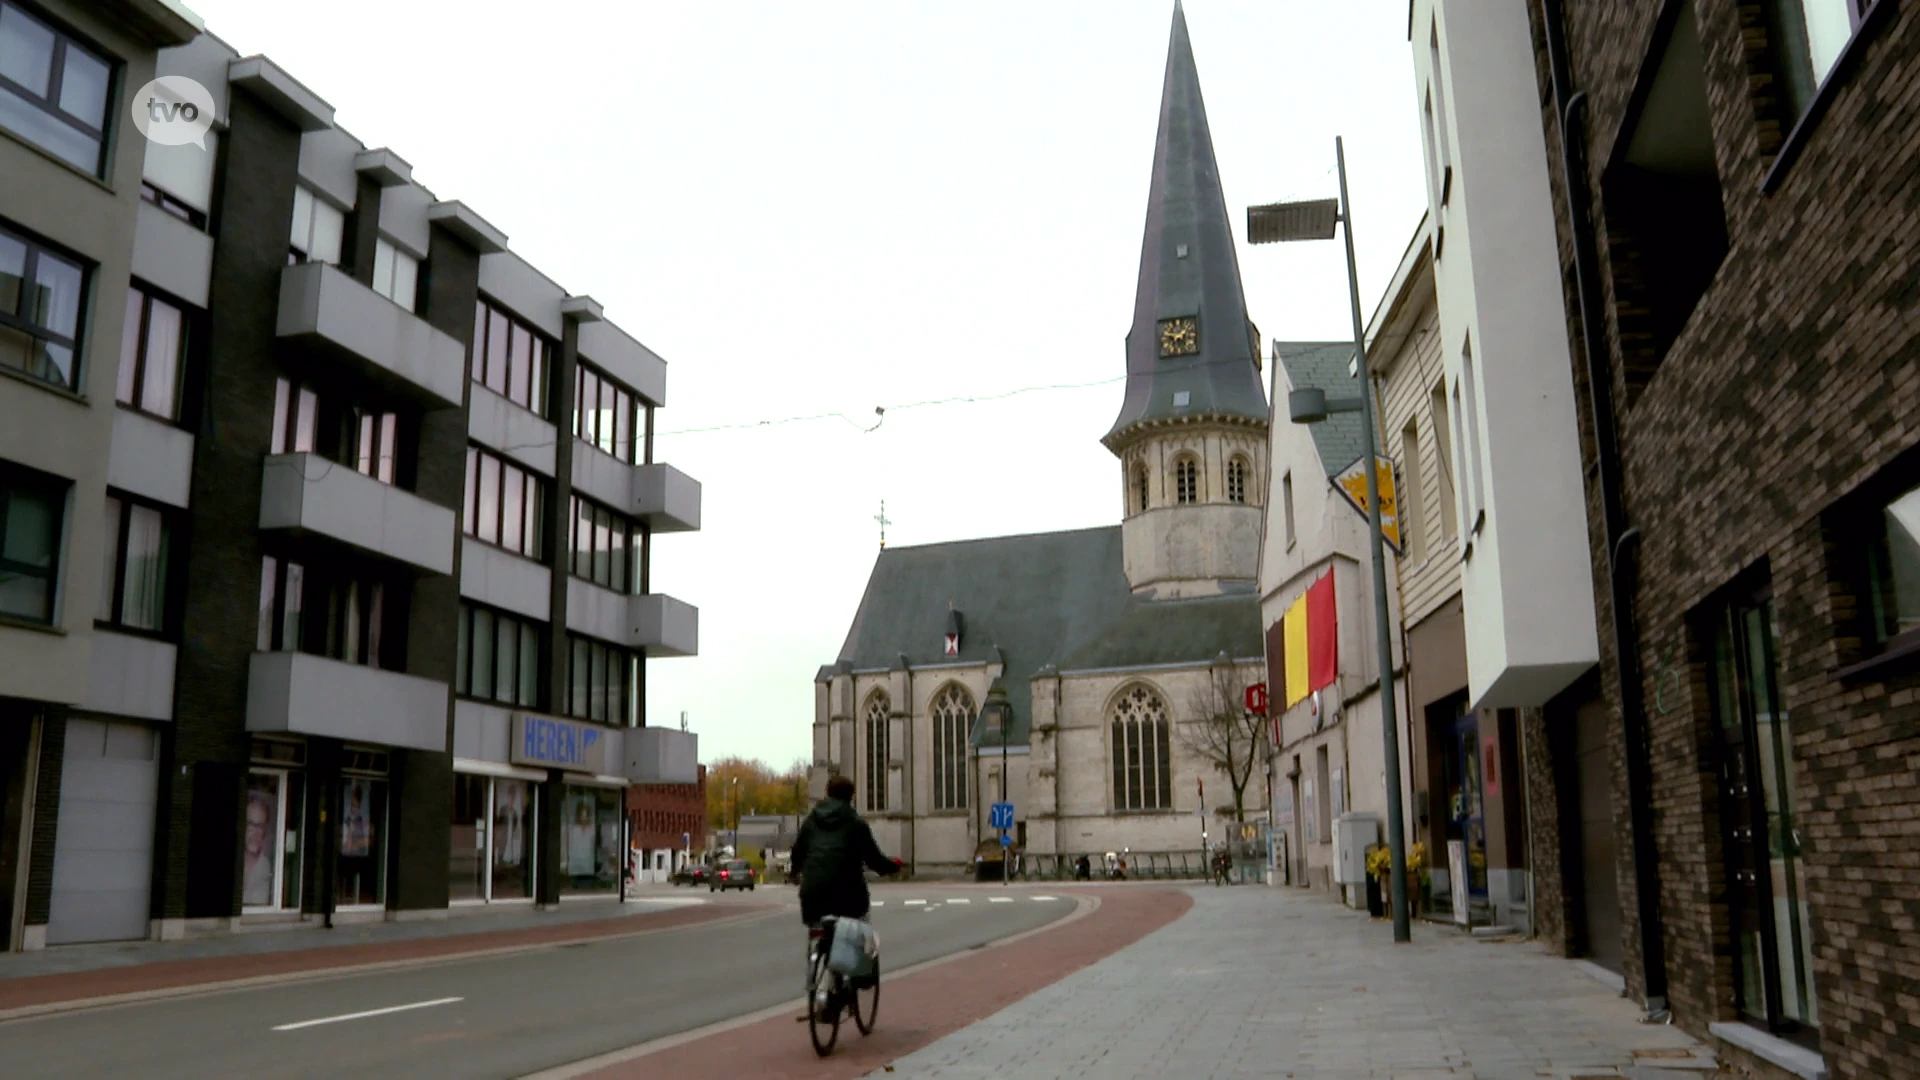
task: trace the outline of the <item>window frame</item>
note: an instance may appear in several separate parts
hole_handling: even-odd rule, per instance
[[[182,426],[182,412],[186,397],[186,385],[192,351],[197,344],[195,310],[170,296],[137,281],[129,282],[127,320],[134,322],[131,327],[123,325],[119,380],[127,380],[128,348],[130,343],[135,350],[130,398],[120,397],[121,385],[116,382],[116,401],[119,406],[176,426]],[[180,323],[179,337],[172,362],[174,366],[171,413],[156,412],[146,406],[146,387],[151,361],[153,309],[157,303],[177,312]],[[140,314],[135,319],[131,310],[137,296]]]
[[[46,628],[58,626],[61,600],[59,585],[64,562],[65,542],[71,530],[67,505],[72,484],[58,477],[0,462],[0,569],[17,575],[44,579],[44,598],[48,615],[44,620],[0,609],[0,622]],[[7,520],[10,515],[15,493],[24,490],[46,499],[51,508],[52,532],[49,563],[45,569],[8,557],[6,553]]]
[[[639,568],[650,540],[650,531],[645,524],[577,493],[570,496],[568,511],[567,573],[571,576],[624,595],[640,594]],[[581,515],[583,510],[591,514],[586,547],[581,546]],[[609,547],[603,553],[598,542],[604,534],[609,540]],[[604,564],[607,571],[604,581],[598,573]],[[623,545],[612,544],[614,538],[623,538]],[[606,529],[602,529],[602,514],[606,517]]]
[[[888,810],[888,771],[891,745],[890,734],[890,698],[884,692],[876,691],[869,695],[863,717],[865,722],[866,748],[865,762],[867,771],[864,805],[868,812],[880,813]]]
[[[0,330],[11,330],[26,337],[30,348],[26,368],[0,364],[0,370],[38,384],[52,387],[79,396],[85,395],[87,329],[92,307],[95,263],[41,239],[36,234],[0,220],[0,239],[10,239],[24,247],[17,312],[0,311]],[[42,257],[47,257],[77,270],[79,278],[74,331],[72,337],[34,321],[27,313]],[[41,357],[42,348],[49,345],[60,347],[69,353],[69,378],[64,382],[50,378],[36,369],[44,366]]]
[[[469,443],[465,471],[462,519],[462,533],[468,539],[489,545],[514,555],[540,562],[546,559],[545,529],[548,505],[551,501],[550,479],[527,466],[477,443]],[[507,477],[511,473],[519,473],[523,482],[518,526],[521,540],[519,547],[506,545],[505,538]],[[482,482],[490,462],[494,467],[491,538],[481,533]],[[525,494],[529,486],[536,494],[529,500]]]
[[[318,454],[320,399],[319,392],[312,383],[292,376],[282,375],[276,377],[275,399],[268,455],[301,453]],[[303,418],[306,422],[306,446],[301,446],[301,425]]]
[[[639,674],[644,655],[640,652],[577,633],[567,633],[567,645],[564,708],[556,710],[571,718],[612,727],[639,727]],[[584,659],[585,668],[584,687],[580,678],[580,665]],[[597,701],[603,716],[594,715]]]
[[[107,592],[102,599],[106,615],[96,614],[94,626],[131,635],[167,639],[174,638],[178,612],[174,542],[182,518],[175,508],[110,487],[105,494],[105,501],[117,510],[114,520],[103,524],[108,533],[106,553],[110,552],[113,559],[113,581],[102,583]],[[129,572],[127,550],[135,508],[156,514],[160,522],[161,553],[159,574],[160,614],[158,625],[151,627],[133,625],[126,621],[125,594]]]
[[[1109,709],[1109,763],[1111,772],[1110,803],[1115,813],[1165,813],[1174,809],[1173,790],[1172,719],[1164,696],[1154,686],[1136,682],[1123,689]]]
[[[149,180],[143,179],[141,186],[141,201],[153,206],[203,232],[208,229],[208,216],[206,212],[190,205]]]
[[[938,812],[965,812],[969,807],[969,765],[967,751],[972,724],[978,713],[978,707],[969,691],[958,683],[949,683],[941,688],[930,701],[929,712],[933,737],[931,750],[933,765],[933,811]]]
[[[1194,456],[1188,453],[1182,453],[1176,457],[1173,465],[1175,496],[1175,506],[1198,505],[1201,501],[1203,483],[1198,461]]]
[[[69,29],[61,20],[14,0],[0,0],[0,9],[9,9],[48,30],[54,37],[53,50],[49,60],[48,90],[43,96],[0,73],[0,87],[35,108],[96,142],[96,150],[91,167],[78,163],[51,147],[43,145],[30,135],[9,126],[4,128],[11,136],[96,179],[104,179],[111,131],[118,112],[118,102],[124,76],[124,62],[89,39]],[[67,53],[77,47],[80,52],[107,68],[101,125],[96,127],[66,111],[59,103],[65,84]]]
[[[396,486],[401,442],[398,411],[355,404],[348,407],[343,416],[343,434],[349,441],[352,468],[357,472],[390,486]]]
[[[1251,464],[1243,455],[1235,454],[1229,458],[1226,471],[1227,502],[1238,505],[1247,505],[1252,471]]]
[[[1829,673],[1830,679],[1853,682],[1896,677],[1920,667],[1920,625],[1903,631],[1898,629],[1897,596],[1889,595],[1898,586],[1893,574],[1887,516],[1892,506],[1906,499],[1920,497],[1920,458],[1908,457],[1908,464],[1892,466],[1886,474],[1868,481],[1828,513],[1827,536],[1833,556],[1829,577],[1856,596],[1855,615],[1835,627],[1839,637],[1858,641],[1858,647],[1843,650],[1843,664]]]
[[[474,335],[468,349],[469,379],[544,419],[549,419],[553,405],[552,391],[555,348],[553,341],[502,305],[483,295],[476,299]],[[526,355],[527,377],[524,385],[519,379],[513,362],[518,354],[513,346],[522,335],[530,342]],[[495,326],[505,333],[496,353],[493,339]],[[515,395],[515,390],[523,385],[527,388],[525,401]],[[499,366],[497,385],[494,377],[496,358]]]
[[[1762,195],[1776,192],[1812,137],[1841,86],[1845,85],[1866,50],[1866,43],[1880,32],[1889,21],[1896,6],[1893,0],[1843,0],[1847,5],[1852,27],[1850,35],[1828,72],[1818,80],[1803,110],[1792,121],[1759,185]],[[1775,5],[1780,2],[1801,4],[1801,0],[1774,0],[1764,10],[1764,23],[1767,31],[1770,72],[1776,83],[1782,81],[1781,68],[1783,61],[1775,45]],[[1779,103],[1783,110],[1791,106],[1783,99]]]
[[[640,464],[642,438],[640,411],[643,397],[587,359],[581,357],[576,363],[573,426],[574,436],[626,465]],[[585,418],[586,393],[590,386],[595,391],[595,418],[611,414],[612,430],[603,442],[599,423],[589,424]]]
[[[1151,508],[1150,497],[1150,477],[1151,471],[1144,462],[1134,464],[1133,471],[1134,492],[1138,497],[1138,507],[1136,512],[1144,513]]]
[[[422,261],[383,236],[376,236],[372,289],[378,294],[410,313],[417,313],[419,269]],[[403,264],[408,267],[405,288],[401,288],[399,269]],[[386,279],[383,287],[383,260],[385,265],[384,275]]]
[[[288,264],[322,263],[336,267],[340,265],[346,237],[346,211],[325,198],[319,191],[304,183],[296,183],[294,209],[289,221]],[[314,226],[322,207],[336,216],[336,239],[331,258],[317,258],[312,254]],[[308,204],[305,216],[304,245],[296,242],[293,230],[301,220],[301,196],[306,196]]]
[[[452,691],[460,698],[536,710],[545,709],[546,626],[538,621],[486,605],[463,599],[460,603],[457,626],[456,670]],[[482,614],[486,616],[491,635],[488,644],[487,693],[476,691],[474,656]],[[502,649],[502,627],[513,627],[513,656],[515,669],[511,681],[512,692],[505,697],[499,695]],[[533,653],[529,660],[527,648],[531,641]]]

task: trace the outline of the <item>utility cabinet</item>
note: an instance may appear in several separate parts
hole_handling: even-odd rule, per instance
[[[1369,848],[1378,844],[1381,824],[1379,817],[1371,813],[1351,812],[1337,816],[1333,823],[1334,863],[1333,867],[1334,883],[1344,885],[1363,885],[1367,881],[1366,856]]]

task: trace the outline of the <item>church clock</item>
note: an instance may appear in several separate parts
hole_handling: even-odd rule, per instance
[[[1197,319],[1191,316],[1162,320],[1159,324],[1159,356],[1170,357],[1195,355],[1199,352],[1198,342]]]

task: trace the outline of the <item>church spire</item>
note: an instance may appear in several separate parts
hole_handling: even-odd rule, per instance
[[[1133,321],[1127,340],[1127,388],[1121,411],[1104,441],[1111,447],[1129,429],[1147,420],[1210,416],[1243,418],[1265,422],[1270,415],[1255,361],[1256,337],[1247,314],[1231,226],[1220,181],[1184,13],[1176,0],[1158,123]]]

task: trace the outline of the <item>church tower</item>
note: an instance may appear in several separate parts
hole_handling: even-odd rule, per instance
[[[1167,599],[1254,592],[1267,465],[1269,410],[1259,371],[1259,333],[1248,317],[1235,248],[1183,11],[1176,0],[1159,117],[1133,320],[1126,342],[1128,380],[1121,412],[1102,443],[1120,460],[1124,499],[1123,540],[1125,573],[1135,594]]]

